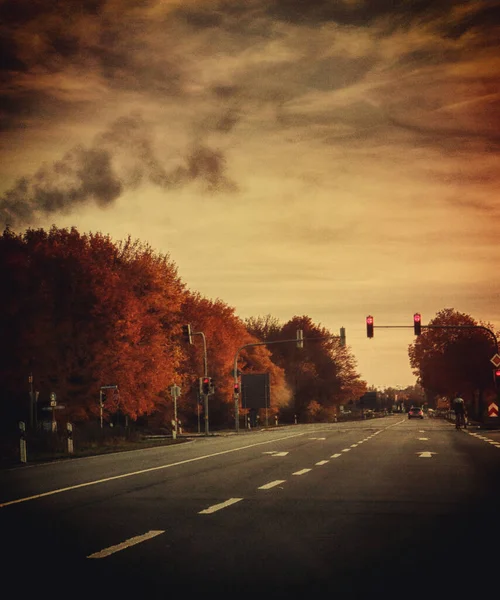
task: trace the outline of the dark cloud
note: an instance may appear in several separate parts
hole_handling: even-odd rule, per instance
[[[473,30],[480,30],[484,36],[485,32],[490,32],[492,35],[492,40],[496,38],[498,44],[499,29],[500,25],[500,2],[493,0],[490,5],[478,4],[475,11],[463,13],[463,15],[453,22],[445,21],[440,28],[446,36],[456,39]]]
[[[356,1],[342,0],[255,0],[249,4],[258,4],[270,17],[287,22],[299,24],[303,23],[312,24],[331,22],[343,25],[366,26],[383,17],[391,16],[400,25],[411,22],[417,18],[430,17],[441,14],[456,4],[456,0],[360,0]]]
[[[30,178],[22,178],[0,198],[0,211],[2,222],[13,226],[28,224],[34,220],[37,215],[47,215],[57,213],[66,213],[77,205],[92,200],[103,207],[113,202],[122,193],[122,185],[111,166],[111,156],[105,150],[94,148],[88,149],[81,147],[76,147],[52,165],[42,167]]]
[[[171,189],[198,181],[205,192],[233,192],[238,188],[226,175],[226,160],[221,152],[200,144],[194,146],[182,157],[178,157],[176,165],[167,169],[159,162],[154,149],[150,129],[146,122],[138,114],[117,119],[107,130],[97,136],[89,149],[79,145],[50,165],[43,165],[33,176],[20,178],[0,199],[0,222],[13,226],[33,224],[42,216],[67,213],[90,201],[102,208],[112,205],[126,189],[131,189],[146,181],[164,189]]]

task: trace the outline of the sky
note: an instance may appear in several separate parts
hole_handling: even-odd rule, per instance
[[[420,311],[424,325],[444,308],[453,308],[500,328],[500,0],[0,0],[0,222],[18,232],[35,227],[76,227],[81,233],[100,231],[118,241],[130,236],[169,256],[189,290],[226,302],[242,318],[270,315],[284,321],[304,314],[336,335],[343,326],[362,378],[376,387],[413,385],[416,381],[408,362],[408,345],[414,341],[413,314]],[[366,338],[365,316],[374,315],[375,338]]]

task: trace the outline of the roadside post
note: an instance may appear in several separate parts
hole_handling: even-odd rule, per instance
[[[66,425],[67,429],[67,443],[68,453],[72,455],[74,450],[73,445],[73,427],[71,423],[69,422],[68,421]]]
[[[180,397],[181,392],[181,388],[175,384],[171,386],[170,391],[174,404],[174,418],[172,421],[173,428],[172,433],[173,440],[177,438],[178,429],[177,406],[177,398]]]
[[[26,442],[25,431],[26,427],[25,426],[25,422],[21,421],[19,422],[20,438],[20,458],[21,462],[26,463],[27,461],[27,455]]]

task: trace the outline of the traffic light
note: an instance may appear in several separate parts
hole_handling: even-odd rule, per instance
[[[345,347],[346,345],[346,336],[345,329],[346,328],[342,327],[340,329],[340,343],[342,347]]]
[[[373,338],[374,331],[374,321],[373,316],[370,315],[366,317],[367,338]]]
[[[208,395],[210,391],[210,378],[208,377],[204,377],[202,381],[202,392],[204,395]]]
[[[420,335],[421,333],[421,314],[419,313],[415,313],[414,316],[414,331],[415,335]]]
[[[194,343],[193,342],[192,339],[191,326],[188,324],[182,326],[182,332],[184,340],[190,344]]]
[[[240,392],[240,388],[239,383],[235,383],[234,386],[234,394],[235,396],[239,396]]]
[[[494,372],[494,378],[496,387],[500,392],[500,368],[496,368]]]

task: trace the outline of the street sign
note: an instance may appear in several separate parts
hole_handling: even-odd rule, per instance
[[[45,411],[61,409],[65,409],[65,405],[52,405],[48,407],[42,407],[42,410]]]
[[[173,385],[172,387],[171,385],[170,391],[173,398],[177,398],[179,397],[181,392],[181,388],[179,386],[175,385]]]
[[[500,356],[497,352],[490,360],[490,361],[495,367],[496,368],[500,367]]]
[[[56,396],[55,392],[51,392],[50,397],[51,402],[55,402],[56,400]]]
[[[492,402],[488,406],[488,417],[498,417],[499,415],[498,405],[497,404]]]

